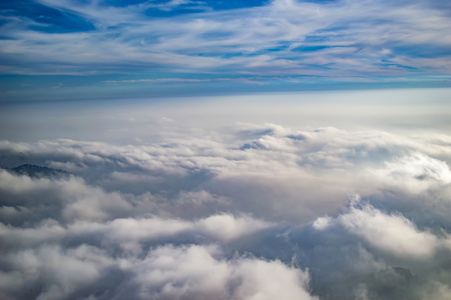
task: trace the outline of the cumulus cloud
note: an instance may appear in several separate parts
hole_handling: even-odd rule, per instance
[[[437,237],[427,231],[419,231],[412,222],[401,215],[386,214],[368,204],[362,206],[358,208],[353,204],[348,212],[339,216],[337,222],[352,233],[361,237],[372,246],[400,257],[412,257],[415,259],[427,258],[432,255],[438,245],[438,241]],[[316,223],[316,228],[322,229],[317,220],[314,224]]]
[[[197,130],[189,135],[173,135],[153,143],[119,144],[70,140],[49,140],[32,143],[0,142],[0,153],[4,167],[12,167],[21,163],[29,163],[62,169],[70,175],[56,176],[17,174],[6,169],[0,171],[0,241],[2,257],[0,261],[0,297],[7,299],[118,299],[126,297],[133,299],[203,299],[212,298],[235,299],[271,299],[279,297],[298,299],[347,299],[367,297],[371,299],[421,299],[425,294],[444,298],[449,291],[451,240],[448,217],[451,212],[449,163],[451,156],[448,136],[403,136],[380,131],[351,132],[330,127],[297,130],[274,124],[240,124],[228,128],[227,135],[220,136]],[[348,196],[358,192],[360,197]]]
[[[402,157],[391,162],[387,162],[384,168],[375,172],[376,174],[387,181],[387,185],[393,184],[393,188],[402,186],[403,189],[410,191],[414,194],[426,191],[427,189],[435,187],[433,185],[448,186],[451,182],[451,172],[448,166],[444,161],[440,161],[420,153],[414,153],[414,154]]]
[[[196,246],[182,248],[166,247],[156,249],[149,253],[137,269],[138,275],[136,279],[142,287],[140,291],[142,295],[154,294],[158,298],[165,299],[184,298],[189,299],[193,298],[202,299],[216,298],[233,299],[270,299],[283,295],[288,299],[317,299],[308,294],[305,289],[308,276],[300,270],[290,268],[278,261],[268,262],[256,259],[242,258],[236,258],[229,261],[219,260],[215,257],[214,249]]]
[[[82,142],[71,140],[44,141],[33,144],[3,142],[0,146],[4,162],[11,166],[24,161],[59,168],[84,179],[90,187],[81,187],[84,183],[75,177],[67,182],[56,184],[45,179],[36,182],[25,178],[20,179],[4,174],[5,186],[21,186],[19,193],[26,193],[26,185],[45,185],[69,192],[76,192],[69,185],[77,186],[79,193],[98,194],[90,206],[96,205],[96,215],[89,218],[105,219],[112,214],[115,206],[123,213],[127,210],[120,199],[130,194],[140,198],[138,202],[166,214],[202,217],[227,211],[251,213],[263,218],[308,222],[324,214],[334,214],[346,201],[347,193],[353,192],[386,199],[385,191],[397,192],[389,197],[406,197],[421,199],[431,192],[436,195],[434,202],[447,211],[449,170],[446,161],[451,161],[451,154],[442,137],[434,139],[430,136],[404,137],[378,131],[366,132],[348,132],[332,128],[322,128],[314,130],[294,130],[273,124],[259,125],[240,124],[234,129],[235,139],[223,141],[216,138],[178,137],[159,143],[123,146],[95,142]],[[78,200],[66,208],[66,219],[75,214],[88,216],[82,200]],[[117,199],[114,205],[109,205],[109,213],[102,209],[102,191],[97,186],[108,192],[107,198]],[[274,205],[274,198],[279,199],[281,205]],[[173,200],[167,202],[160,200],[168,197]],[[401,199],[395,203],[400,204],[407,201]],[[117,191],[125,195],[118,197]]]
[[[67,180],[53,180],[45,178],[33,179],[27,176],[15,176],[6,171],[2,170],[0,174],[2,181],[0,188],[0,192],[2,196],[1,205],[15,208],[19,208],[17,211],[23,212],[24,214],[31,213],[33,217],[26,221],[32,223],[34,218],[44,219],[51,217],[66,221],[77,220],[106,220],[115,216],[127,214],[133,207],[117,193],[105,193],[101,188],[86,185],[81,178],[72,177]],[[18,219],[25,220],[24,216],[18,216]],[[26,210],[19,210],[24,207]]]

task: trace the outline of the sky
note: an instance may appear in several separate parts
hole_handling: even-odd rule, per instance
[[[435,0],[315,0],[222,1],[204,0],[21,0],[0,2],[0,299],[11,300],[118,300],[122,299],[323,300],[451,300],[451,28],[451,2]]]
[[[311,1],[282,0],[262,1],[205,1],[183,0],[154,1],[21,0],[17,1],[3,1],[0,5],[0,68],[2,101],[103,99],[120,98],[151,98],[311,90],[428,87],[450,87],[451,8],[447,1],[429,0],[401,1],[367,0],[363,1],[341,0]]]

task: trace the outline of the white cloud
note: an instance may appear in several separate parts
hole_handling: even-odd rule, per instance
[[[48,300],[65,298],[87,287],[102,276],[101,270],[111,265],[113,261],[107,257],[103,251],[89,246],[81,246],[75,249],[65,250],[58,246],[50,245],[46,245],[35,249],[30,249],[8,254],[1,259],[3,264],[7,263],[13,271],[4,271],[0,273],[2,279],[0,295],[5,299],[18,299],[23,298],[48,299]]]
[[[100,71],[121,70],[127,63],[128,69],[139,70],[160,66],[173,71],[186,70],[204,71],[221,69],[231,72],[244,72],[265,75],[289,74],[323,76],[338,78],[356,77],[401,76],[409,75],[412,67],[427,72],[433,67],[433,73],[447,74],[450,68],[448,55],[435,55],[434,51],[449,47],[451,40],[445,38],[450,30],[449,17],[443,11],[421,1],[394,3],[383,1],[367,1],[360,3],[345,1],[324,2],[320,4],[300,1],[271,1],[265,6],[226,11],[206,11],[194,14],[155,19],[146,17],[144,13],[151,5],[167,11],[188,1],[172,1],[161,4],[147,3],[127,6],[122,8],[102,5],[95,1],[86,2],[42,0],[41,3],[57,9],[74,13],[95,24],[97,30],[93,33],[40,33],[27,30],[22,21],[11,20],[9,34],[15,38],[0,41],[3,55],[16,62],[14,68],[5,69],[15,73],[55,73],[53,66],[57,62],[61,74],[88,74]],[[405,48],[415,48],[431,55],[426,58]],[[324,47],[316,51],[295,51],[300,47]],[[279,47],[281,51],[273,52],[267,50]],[[19,64],[24,58],[28,60],[28,64]]]
[[[134,266],[137,273],[136,279],[141,287],[140,293],[143,298],[152,293],[156,299],[190,298],[205,299],[209,298],[238,299],[273,299],[282,296],[286,299],[315,299],[306,290],[309,278],[307,274],[298,269],[292,269],[278,261],[265,261],[256,259],[238,258],[229,261],[215,258],[217,249],[209,247],[192,246],[181,248],[175,248],[170,246],[155,249],[148,254],[145,260]]]
[[[173,136],[156,143],[123,146],[104,143],[67,140],[43,141],[33,144],[3,142],[0,146],[5,161],[23,161],[60,168],[84,178],[85,182],[75,178],[57,183],[44,179],[34,180],[24,177],[15,177],[3,172],[3,190],[29,196],[37,188],[41,194],[49,193],[69,203],[64,209],[64,218],[69,221],[82,217],[91,220],[106,220],[114,216],[126,217],[138,208],[144,213],[154,211],[167,217],[203,218],[223,212],[245,213],[272,220],[289,220],[295,222],[308,223],[325,214],[332,215],[345,203],[348,192],[355,192],[365,195],[380,195],[389,189],[400,195],[410,195],[418,198],[427,197],[426,193],[435,193],[436,197],[418,205],[424,207],[433,201],[443,212],[448,211],[446,198],[450,179],[449,168],[443,160],[451,161],[447,136],[401,136],[379,131],[344,131],[329,127],[312,130],[295,130],[273,124],[256,125],[240,124],[222,141],[215,132]],[[278,199],[280,205],[275,205],[273,199]],[[173,200],[166,203],[166,196]],[[130,199],[128,193],[135,194]]]
[[[145,299],[151,297],[156,299],[183,298],[203,298],[220,297],[226,299],[271,299],[283,293],[287,299],[317,299],[308,293],[309,274],[301,270],[289,267],[279,261],[267,261],[254,258],[237,258],[226,259],[218,246],[210,245],[160,246],[151,250],[143,257],[144,252],[122,251],[118,257],[111,256],[109,246],[124,240],[139,240],[146,236],[157,234],[171,234],[187,226],[186,222],[163,221],[151,220],[140,222],[140,226],[133,226],[133,220],[118,220],[107,226],[111,232],[110,241],[107,236],[95,235],[105,250],[92,246],[81,245],[75,248],[64,249],[54,243],[61,244],[62,227],[57,230],[58,239],[50,232],[44,233],[53,226],[37,227],[34,234],[28,229],[11,231],[9,241],[5,237],[6,228],[2,228],[2,242],[15,243],[12,238],[27,239],[27,243],[21,243],[25,250],[17,250],[4,255],[0,262],[13,271],[0,272],[2,297],[22,298],[29,293],[38,299],[58,299],[77,295],[99,299],[95,295],[103,294],[101,289],[106,288],[119,295],[131,288],[133,292],[127,296],[132,299]],[[65,234],[66,239],[76,239],[75,232],[83,236],[81,231],[105,225],[82,223],[70,226]],[[212,221],[208,219],[200,223],[200,232],[211,230],[210,225]],[[116,287],[114,277],[108,282],[108,270],[113,270],[112,276],[120,276],[121,283]],[[48,241],[33,246],[30,242],[43,237]],[[85,231],[85,240],[88,241],[89,231]],[[150,221],[156,226],[149,226]],[[26,236],[30,233],[37,236]]]
[[[375,294],[392,282],[393,289],[413,299],[432,286],[439,286],[444,295],[448,290],[444,280],[430,276],[415,288],[407,289],[410,272],[392,268],[399,265],[418,273],[442,262],[451,252],[451,235],[448,231],[450,205],[449,137],[428,135],[404,136],[378,131],[347,131],[329,127],[297,130],[270,123],[259,125],[242,123],[222,130],[221,135],[212,130],[188,130],[161,137],[157,142],[142,141],[134,145],[79,141],[66,139],[25,143],[0,142],[0,154],[4,162],[10,165],[20,162],[60,167],[74,174],[69,176],[36,178],[14,175],[5,170],[0,170],[0,242],[3,252],[0,261],[0,298],[72,298],[113,299],[117,298],[144,299],[150,297],[163,299],[182,298],[272,299],[283,296],[288,299],[332,299],[326,295],[341,295],[345,298]],[[351,192],[360,193],[364,201],[357,197],[346,207]],[[449,274],[449,270],[441,269],[435,272]]]
[[[320,217],[315,220],[312,224],[313,227],[318,230],[322,230],[327,228],[330,224],[331,218],[327,216],[325,217]]]
[[[369,246],[387,255],[399,258],[397,259],[426,261],[433,257],[439,251],[446,248],[451,249],[448,245],[450,241],[448,237],[441,234],[437,236],[428,229],[419,230],[414,223],[399,213],[390,213],[384,212],[363,201],[359,196],[353,198],[347,210],[334,218],[328,217],[321,217],[315,220],[312,224],[313,228],[319,231],[323,231],[342,226],[346,231],[362,239]]]
[[[386,162],[385,167],[374,172],[376,176],[380,177],[380,180],[386,182],[387,185],[396,188],[402,188],[413,193],[418,193],[426,191],[427,189],[439,186],[448,186],[451,182],[451,172],[446,162],[435,159],[420,153],[415,153],[409,156],[405,156],[390,162]]]
[[[365,205],[361,208],[352,206],[349,212],[338,217],[338,222],[351,232],[361,237],[372,246],[400,257],[406,256],[418,259],[428,258],[433,255],[438,245],[438,240],[436,236],[426,231],[419,231],[414,224],[401,215],[385,214],[369,205]]]
[[[199,236],[215,241],[222,241],[227,242],[236,239],[246,237],[265,229],[270,228],[272,224],[247,217],[242,217],[236,218],[230,215],[215,215],[195,221],[187,221],[175,219],[162,219],[157,217],[142,219],[133,218],[123,219],[116,219],[110,223],[93,225],[94,232],[105,232],[111,241],[130,241],[137,242],[180,235],[189,236],[195,238]],[[85,223],[74,224],[73,230],[79,234],[83,234],[83,229],[90,230],[90,225]],[[72,226],[68,229],[72,230]]]
[[[100,188],[87,185],[81,178],[73,177],[66,179],[53,180],[45,178],[33,179],[27,176],[15,176],[6,171],[1,170],[0,173],[1,182],[0,187],[0,191],[3,195],[2,205],[5,205],[13,207],[17,205],[35,209],[42,214],[41,218],[50,217],[57,217],[69,222],[75,220],[106,220],[115,216],[127,214],[132,210],[132,206],[117,192],[107,193]]]

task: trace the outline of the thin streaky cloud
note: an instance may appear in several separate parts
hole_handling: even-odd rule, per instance
[[[18,74],[46,72],[56,64],[55,73],[72,73],[73,69],[82,74],[92,72],[127,72],[152,70],[156,68],[177,74],[181,70],[192,72],[202,72],[268,74],[285,74],[320,75],[336,78],[354,76],[408,76],[413,74],[436,75],[449,73],[451,39],[447,33],[451,31],[451,21],[447,12],[418,1],[409,3],[391,3],[384,1],[366,1],[362,3],[343,1],[312,3],[297,1],[272,1],[263,6],[243,8],[232,10],[208,10],[178,13],[164,18],[157,18],[146,15],[153,3],[143,3],[121,7],[115,7],[97,2],[60,1],[44,0],[39,3],[60,11],[74,14],[95,25],[95,30],[77,33],[49,32],[37,32],[30,29],[23,16],[20,20],[9,18],[5,26],[9,26],[7,36],[14,39],[1,40],[2,56],[9,58]],[[183,5],[186,1],[164,2],[166,6]]]
[[[115,80],[103,81],[108,84],[129,83],[181,83],[185,82],[192,83],[209,82],[218,81],[235,82],[239,82],[243,83],[263,85],[265,83],[263,78],[259,79],[251,78],[223,78],[201,79],[177,78],[160,78],[156,79],[148,79],[126,80]]]

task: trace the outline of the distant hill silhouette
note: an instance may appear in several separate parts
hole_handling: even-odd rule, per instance
[[[17,175],[25,175],[34,178],[40,178],[44,177],[51,178],[60,177],[69,175],[69,173],[63,170],[50,168],[31,164],[24,164],[14,168],[6,169],[10,172]]]

